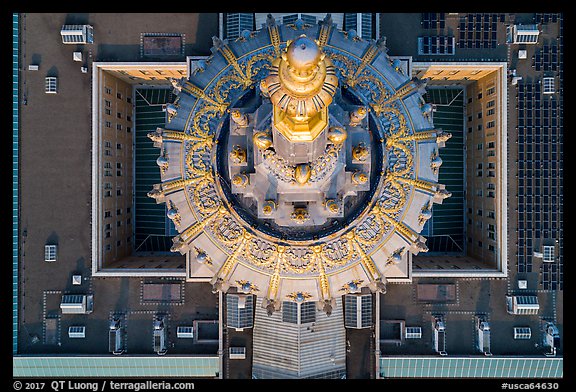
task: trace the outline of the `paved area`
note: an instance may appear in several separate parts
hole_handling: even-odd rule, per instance
[[[169,341],[175,345],[168,350],[177,353],[216,353],[217,345],[194,345],[175,338],[177,325],[190,324],[195,319],[218,319],[217,299],[208,284],[186,284],[183,305],[141,305],[139,298],[141,288],[139,279],[115,278],[91,279],[90,274],[91,258],[90,253],[91,169],[91,61],[140,61],[140,34],[146,32],[177,32],[185,35],[185,55],[173,61],[183,61],[186,55],[207,55],[212,44],[211,37],[217,34],[217,14],[211,14],[132,14],[48,14],[33,13],[22,15],[20,89],[27,103],[20,106],[20,239],[20,304],[19,353],[107,353],[107,323],[112,312],[121,312],[126,316],[128,352],[152,354],[152,317],[157,311],[170,314]],[[60,345],[46,345],[36,342],[35,335],[42,341],[45,317],[58,314],[61,294],[73,292],[94,294],[94,312],[89,315],[60,315],[58,337]],[[88,74],[80,73],[80,64],[71,60],[76,45],[63,45],[59,33],[62,24],[88,23],[94,26],[94,45],[83,45],[89,68]],[[58,244],[57,262],[44,263],[44,245],[49,242]],[[68,339],[67,328],[71,325],[86,325],[86,339]],[[58,76],[58,94],[45,94],[44,77],[48,75]],[[81,286],[71,286],[72,274],[81,274],[83,279]],[[28,64],[39,64],[39,71],[28,71]]]

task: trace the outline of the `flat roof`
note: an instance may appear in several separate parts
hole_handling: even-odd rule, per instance
[[[142,357],[128,356],[30,356],[23,357],[16,356],[13,360],[13,377],[143,377],[216,377],[219,370],[219,356],[164,356],[146,356]]]
[[[453,357],[449,358],[441,357],[385,357],[380,359],[380,377],[385,378],[563,378],[563,358],[492,357]]]

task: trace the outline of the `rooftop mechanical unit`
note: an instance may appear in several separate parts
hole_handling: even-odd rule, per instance
[[[550,351],[543,354],[546,356],[551,357],[556,356],[556,352],[560,345],[560,337],[558,329],[555,324],[551,322],[547,322],[544,326],[544,347],[549,347]]]
[[[442,356],[446,356],[447,354],[446,350],[445,323],[443,315],[437,315],[432,317],[433,338],[434,350]]]
[[[485,316],[476,316],[477,343],[477,347],[480,352],[487,356],[491,356],[490,345],[490,327],[488,322]]]
[[[63,295],[61,301],[60,308],[63,314],[87,314],[92,313],[93,309],[93,295],[80,295],[77,294],[73,295]]]
[[[164,323],[164,316],[159,316],[154,320],[153,327],[154,347],[154,351],[159,355],[164,355],[167,353],[166,334],[166,329]]]
[[[178,327],[177,328],[177,338],[192,338],[194,337],[193,330],[193,326],[180,326]]]
[[[110,321],[109,330],[109,351],[114,355],[120,355],[124,353],[122,334],[123,329],[120,322],[120,318],[114,318]]]
[[[508,313],[518,315],[534,315],[538,314],[539,310],[538,296],[507,296],[506,299],[507,305],[507,309]]]
[[[90,25],[63,25],[60,32],[61,37],[64,44],[93,44],[93,27]]]

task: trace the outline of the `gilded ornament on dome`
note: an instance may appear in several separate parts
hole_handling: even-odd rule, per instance
[[[345,141],[347,137],[347,133],[345,129],[341,127],[331,127],[328,131],[327,135],[327,139],[332,143],[335,144],[341,144]]]
[[[368,176],[364,173],[362,171],[358,171],[358,170],[354,172],[351,177],[353,183],[358,185],[365,184],[368,180]]]
[[[292,300],[295,302],[301,303],[306,301],[312,297],[311,293],[305,292],[293,292],[285,296],[287,297],[287,298]]]
[[[307,209],[302,207],[294,208],[294,212],[292,212],[290,217],[292,221],[293,221],[298,224],[302,224],[309,220],[311,218]]]
[[[254,133],[253,138],[253,142],[256,147],[260,150],[264,151],[271,147],[273,143],[272,138],[269,132],[263,131],[259,131]]]
[[[243,173],[240,173],[233,176],[232,181],[233,184],[240,187],[244,187],[248,185],[249,183],[249,179],[247,175]]]
[[[362,121],[366,116],[367,112],[366,107],[363,106],[359,107],[350,113],[350,121],[349,125],[353,127],[356,127],[360,125]]]
[[[302,185],[306,184],[309,180],[311,176],[311,172],[310,165],[306,163],[304,163],[296,165],[294,172],[294,178],[296,182],[300,185]]]
[[[245,149],[238,145],[234,145],[229,155],[230,160],[235,164],[240,164],[245,163],[247,158],[246,151]]]
[[[263,205],[262,210],[263,214],[267,216],[270,216],[275,211],[276,207],[276,203],[272,200],[266,200]]]
[[[366,146],[363,142],[362,142],[353,148],[352,153],[353,159],[359,161],[364,161],[368,158],[369,152]]]
[[[235,123],[240,127],[247,127],[248,125],[248,118],[247,114],[243,113],[239,110],[236,109],[231,111],[231,117],[234,122]]]

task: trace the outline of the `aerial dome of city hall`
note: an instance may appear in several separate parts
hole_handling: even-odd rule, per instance
[[[364,40],[353,32],[338,31],[329,14],[319,24],[307,24],[299,19],[293,24],[277,24],[270,14],[263,28],[255,32],[244,31],[238,39],[222,41],[214,36],[212,54],[187,78],[172,81],[177,99],[167,106],[168,118],[165,126],[148,135],[160,149],[159,165],[162,180],[147,194],[159,203],[167,203],[168,213],[179,233],[173,240],[172,251],[189,255],[188,276],[200,268],[211,273],[214,291],[248,293],[261,297],[269,314],[280,309],[284,301],[313,301],[329,315],[338,296],[363,290],[385,292],[387,281],[410,281],[412,254],[428,251],[421,230],[432,214],[432,203],[440,203],[451,194],[437,180],[442,161],[438,151],[452,135],[432,126],[432,105],[424,103],[425,82],[404,74],[400,62],[388,57],[384,41]]]

